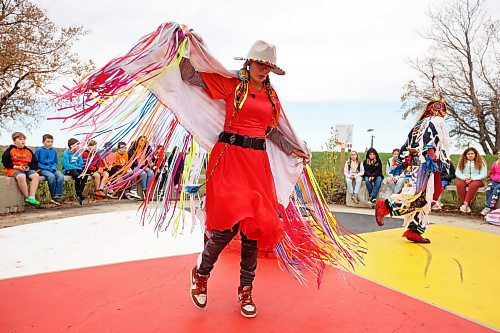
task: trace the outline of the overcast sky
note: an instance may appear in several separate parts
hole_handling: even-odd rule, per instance
[[[425,12],[432,6],[439,7],[444,1],[417,0],[299,1],[261,1],[221,0],[217,1],[197,0],[193,1],[127,0],[114,1],[96,0],[36,0],[56,23],[62,25],[84,25],[90,32],[75,45],[75,49],[84,59],[93,59],[98,67],[131,48],[139,38],[155,29],[162,22],[175,21],[188,25],[201,35],[215,56],[229,68],[236,69],[240,64],[232,58],[245,55],[254,40],[261,39],[277,44],[278,65],[288,73],[282,77],[271,77],[286,108],[293,109],[291,117],[298,131],[314,149],[319,149],[328,137],[328,129],[336,123],[354,123],[354,146],[361,150],[368,137],[366,128],[375,127],[382,151],[390,150],[396,141],[402,143],[413,120],[400,120],[399,99],[404,83],[417,76],[406,63],[409,58],[424,55],[429,45],[418,33],[430,26]],[[490,16],[500,18],[500,1],[489,1]],[[313,107],[307,107],[307,102],[322,102],[323,108],[320,120]],[[318,126],[311,126],[311,118],[317,119]],[[0,137],[0,143],[5,143],[6,133]],[[41,124],[49,129],[54,128],[54,124]],[[328,102],[332,107],[328,113]],[[345,109],[341,105],[350,105]]]
[[[236,68],[241,64],[232,59],[236,56],[245,56],[252,43],[259,38],[277,44],[278,64],[287,71],[287,76],[273,78],[284,100],[397,100],[401,92],[401,86],[413,75],[404,60],[424,52],[427,42],[417,35],[418,29],[428,26],[425,12],[430,4],[440,2],[427,0],[411,1],[384,0],[332,1],[259,1],[222,0],[216,1],[154,1],[150,0],[136,1],[125,0],[115,1],[101,1],[36,0],[40,5],[48,10],[49,16],[62,25],[82,25],[89,29],[89,33],[75,48],[85,58],[92,58],[99,67],[128,49],[143,35],[154,30],[161,22],[176,21],[187,25],[200,33],[215,56],[229,67]]]

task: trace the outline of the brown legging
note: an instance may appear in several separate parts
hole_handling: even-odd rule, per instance
[[[470,183],[466,185],[465,181],[457,178],[456,182],[457,192],[459,197],[462,204],[465,202],[469,203],[473,200],[475,195],[477,191],[480,187],[484,186],[484,182],[480,180],[475,180]]]

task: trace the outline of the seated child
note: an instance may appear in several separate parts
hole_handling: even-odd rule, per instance
[[[14,178],[19,189],[25,198],[25,202],[34,206],[39,206],[40,202],[35,197],[39,182],[39,174],[34,170],[38,169],[38,164],[36,158],[31,150],[25,146],[26,136],[20,132],[14,132],[12,135],[13,144],[2,154],[2,163],[4,167],[4,172],[6,176]],[[28,193],[27,177],[31,180],[30,188]]]
[[[43,146],[38,148],[35,152],[35,156],[38,162],[38,167],[40,170],[39,174],[47,179],[48,184],[51,197],[51,202],[59,206],[63,205],[61,200],[63,189],[64,178],[62,173],[57,170],[58,162],[58,155],[56,150],[53,146],[54,141],[53,136],[49,134],[45,134],[42,138]]]
[[[103,160],[100,154],[96,152],[97,142],[94,140],[90,140],[88,144],[88,148],[82,153],[82,157],[85,165],[88,165],[86,174],[93,177],[96,191],[94,196],[102,198],[107,196],[103,192],[105,181],[108,177],[108,172],[104,169],[105,165]],[[89,161],[90,157],[93,160]]]
[[[63,174],[70,175],[73,179],[75,183],[76,200],[81,206],[83,203],[83,193],[86,183],[87,179],[87,175],[84,175],[83,172],[84,165],[82,156],[78,151],[79,147],[79,143],[77,139],[73,138],[68,140],[68,148],[64,151],[61,159],[62,165]]]

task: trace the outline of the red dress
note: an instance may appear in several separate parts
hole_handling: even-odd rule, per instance
[[[240,222],[240,230],[250,239],[258,241],[258,247],[262,249],[274,248],[284,235],[283,226],[278,216],[278,206],[273,177],[266,151],[250,149],[228,144],[224,151],[225,143],[217,142],[213,147],[209,160],[206,174],[209,178],[206,185],[206,209],[207,215],[206,226],[208,230],[224,230],[231,229],[236,223]],[[207,86],[207,94],[214,99],[224,99],[226,103],[226,113],[224,131],[252,137],[264,138],[267,127],[271,124],[273,109],[265,88],[259,90],[251,87],[247,98],[239,114],[234,116],[230,128],[229,126],[234,109],[234,100],[235,88],[240,83],[238,79],[226,78],[216,74],[201,73]],[[217,159],[223,150],[223,153],[214,171]]]

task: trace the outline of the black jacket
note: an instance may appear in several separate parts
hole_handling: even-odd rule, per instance
[[[454,179],[456,178],[455,173],[455,169],[452,163],[450,161],[450,165],[448,169],[444,165],[440,174],[441,178],[441,180],[450,182]]]
[[[14,168],[14,165],[28,165],[31,170],[38,170],[38,162],[32,150],[27,147],[19,148],[15,145],[10,145],[7,150],[3,153],[2,158],[2,163],[5,168],[12,169]]]
[[[379,157],[378,153],[374,148],[370,148],[367,152],[366,154],[366,158],[363,163],[365,172],[363,177],[376,177],[381,176],[379,177],[384,178],[382,170],[382,163]],[[368,157],[371,152],[375,153],[376,157],[376,162],[373,164],[368,164]]]

